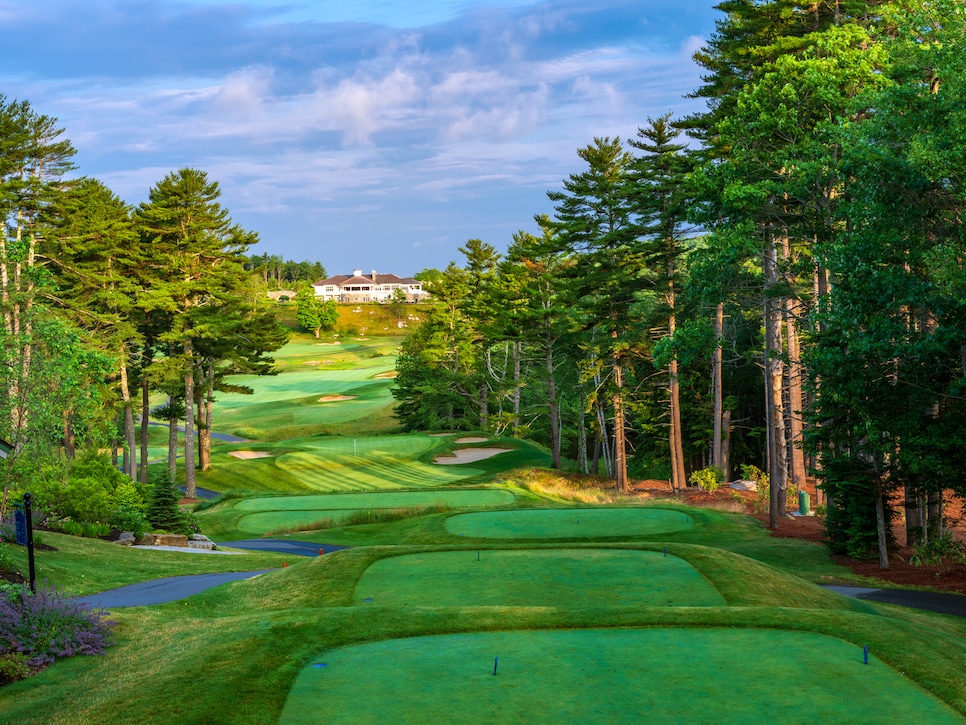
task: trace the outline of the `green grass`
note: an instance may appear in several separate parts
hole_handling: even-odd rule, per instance
[[[280,724],[423,722],[471,723],[490,722],[560,723],[564,722],[733,723],[906,722],[960,723],[958,714],[873,657],[866,667],[861,648],[836,638],[799,632],[722,629],[649,628],[474,633],[389,640],[319,652],[318,661],[300,672],[279,720]]]
[[[489,550],[482,551],[465,550],[414,554],[384,558],[367,568],[355,588],[354,604],[373,603],[384,606],[556,606],[561,602],[586,606],[724,606],[725,599],[695,568],[682,559],[657,552],[596,549]]]
[[[446,521],[446,530],[455,535],[488,539],[566,539],[637,536],[652,536],[690,528],[695,524],[690,514],[682,511],[651,508],[562,508],[558,509],[524,510],[470,513],[449,517]]]
[[[213,448],[213,470],[199,476],[199,485],[229,494],[199,514],[205,532],[217,540],[244,536],[249,517],[391,512],[414,497],[454,496],[501,508],[483,517],[452,511],[303,533],[297,539],[356,547],[310,560],[271,554],[215,556],[128,550],[103,542],[43,533],[59,552],[38,552],[38,575],[79,594],[163,576],[290,565],[254,579],[230,583],[180,602],[117,611],[117,643],[104,657],[65,659],[31,680],[0,687],[0,711],[5,722],[57,724],[173,722],[237,725],[375,717],[377,721],[452,721],[456,718],[566,721],[611,719],[608,708],[620,706],[619,720],[637,717],[626,703],[647,706],[648,721],[754,721],[760,714],[771,722],[882,721],[888,717],[929,722],[960,721],[966,713],[966,621],[843,598],[812,583],[856,583],[856,577],[832,562],[825,546],[773,537],[750,517],[669,505],[621,507],[638,501],[580,490],[607,507],[575,502],[569,489],[492,481],[511,469],[549,464],[545,450],[510,438],[491,442],[514,451],[470,465],[439,466],[432,459],[453,449],[456,436],[377,435],[394,429],[388,379],[399,338],[340,339],[338,347],[299,336],[279,355],[280,376],[253,380],[254,396],[222,396],[215,412],[215,430],[227,432],[222,422],[258,441]],[[264,450],[269,458],[241,460],[227,456],[231,450]],[[412,700],[412,710],[397,712],[393,686]],[[364,687],[365,714],[354,710],[356,687]],[[497,521],[510,538],[484,538]],[[864,644],[870,646],[872,665],[856,664]],[[353,400],[319,403],[320,396],[351,394]],[[502,661],[499,677],[490,674],[494,656]],[[941,700],[955,711],[944,710],[922,693]],[[491,715],[494,700],[507,708]]]
[[[209,555],[124,547],[97,539],[83,538],[50,532],[44,532],[37,534],[43,543],[55,547],[57,551],[35,550],[36,580],[56,585],[60,589],[76,595],[82,595],[162,577],[218,572],[249,571],[278,567],[292,557],[272,553],[244,552],[228,555]],[[24,547],[9,546],[21,572],[27,573],[27,555]]]
[[[259,497],[228,501],[221,507],[200,516],[206,523],[219,519],[223,521],[230,519],[239,533],[261,535],[280,529],[299,530],[299,524],[305,524],[301,528],[311,528],[311,524],[324,520],[335,523],[368,511],[374,512],[435,506],[459,508],[513,504],[514,496],[510,491],[497,489],[465,489],[398,492]]]

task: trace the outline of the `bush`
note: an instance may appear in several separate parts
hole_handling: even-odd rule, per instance
[[[182,497],[180,492],[174,485],[167,467],[161,467],[156,469],[155,475],[147,506],[146,517],[152,527],[174,533],[183,533],[179,530],[183,527],[183,516],[178,504]]]
[[[0,655],[0,684],[4,684],[24,679],[30,675],[31,671],[27,661],[27,656],[21,653],[11,652]]]
[[[9,547],[2,544],[0,544],[0,572],[17,572],[18,570],[14,560],[13,554]]]
[[[92,610],[89,605],[82,603],[51,587],[44,585],[34,594],[24,585],[17,594],[0,597],[0,654],[17,653],[25,656],[28,667],[42,667],[52,663],[57,659],[77,655],[101,655],[110,643],[110,635],[116,623],[107,619],[105,610]]]
[[[149,524],[145,515],[140,509],[127,506],[122,506],[116,510],[109,521],[110,526],[120,531],[131,531],[137,540],[148,530]]]
[[[756,483],[756,497],[753,506],[754,512],[759,514],[769,510],[770,504],[770,491],[768,475],[760,469],[753,465],[748,464],[741,465],[741,478]]]
[[[962,566],[966,565],[966,543],[953,538],[952,533],[949,529],[944,529],[942,533],[933,536],[927,540],[921,537],[916,541],[913,554],[909,561],[916,566],[924,565],[937,567],[936,576],[940,577],[951,572],[955,564]]]
[[[84,524],[83,533],[82,535],[89,538],[101,538],[109,536],[111,532],[111,527],[107,524],[96,522],[92,523]]]
[[[719,467],[713,465],[703,469],[693,472],[689,479],[689,484],[698,487],[709,492],[713,492],[718,489],[723,482],[723,473]]]

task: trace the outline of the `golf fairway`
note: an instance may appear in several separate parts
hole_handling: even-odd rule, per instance
[[[727,603],[719,592],[685,560],[659,552],[603,549],[537,549],[533,550],[465,550],[403,555],[381,559],[367,568],[355,588],[354,603],[394,606],[558,606],[562,601],[571,606],[723,606]]]
[[[865,666],[862,647],[822,635],[777,630],[648,628],[486,632],[397,639],[339,648],[322,653],[297,676],[279,721],[283,725],[359,723],[617,723],[615,722],[747,724],[919,722],[941,725],[963,722],[956,713],[873,656]]]
[[[469,537],[493,539],[528,539],[583,538],[650,535],[667,533],[688,528],[694,525],[690,516],[684,512],[665,509],[647,508],[599,508],[595,509],[539,509],[468,513],[449,517],[446,521],[446,530],[452,534]]]

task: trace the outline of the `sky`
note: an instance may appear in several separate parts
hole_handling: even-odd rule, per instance
[[[76,174],[98,178],[131,205],[146,201],[150,188],[167,174],[187,166],[203,170],[221,186],[222,201],[235,222],[260,236],[251,253],[322,262],[330,274],[350,273],[354,268],[409,276],[421,270],[464,261],[457,248],[473,237],[504,251],[517,230],[537,231],[533,215],[554,213],[546,194],[583,167],[576,151],[599,137],[633,138],[650,117],[699,111],[702,102],[684,97],[700,85],[700,71],[690,58],[714,30],[716,0],[189,0],[0,0],[0,92],[9,99],[28,100],[36,112],[56,117],[76,149]]]

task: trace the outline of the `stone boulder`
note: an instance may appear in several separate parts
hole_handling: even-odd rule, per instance
[[[216,550],[216,545],[207,537],[200,534],[193,534],[187,542],[187,546],[190,548],[205,550]]]
[[[132,546],[135,542],[135,538],[133,532],[126,531],[120,533],[119,537],[114,543],[124,546]]]
[[[163,546],[184,547],[188,547],[188,536],[172,534],[166,534],[146,533],[137,543],[137,545],[144,546]]]

